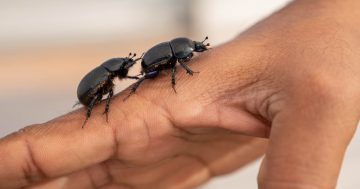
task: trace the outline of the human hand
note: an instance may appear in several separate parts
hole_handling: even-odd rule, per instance
[[[93,186],[107,188],[190,188],[202,183],[214,176],[232,171],[261,155],[267,143],[263,140],[242,136],[241,134],[259,137],[269,137],[269,145],[260,171],[259,188],[334,188],[345,150],[354,132],[360,115],[359,56],[356,51],[360,46],[350,19],[345,19],[347,15],[328,11],[333,9],[330,4],[321,1],[311,4],[304,0],[297,2],[247,31],[234,40],[197,57],[190,64],[193,70],[201,72],[190,77],[181,69],[177,75],[177,95],[172,92],[169,76],[164,75],[153,81],[144,82],[135,95],[122,102],[128,91],[124,91],[113,100],[111,105],[108,125],[102,113],[104,104],[97,105],[85,129],[80,129],[85,113],[84,109],[77,111],[40,125],[30,127],[0,140],[0,186],[4,188],[14,188],[28,186],[35,188],[74,188],[89,188]],[[321,11],[313,12],[317,6],[324,7]],[[348,1],[342,6],[348,9]]]
[[[0,145],[0,152],[3,162],[0,168],[0,188],[17,188],[21,187],[38,188],[113,188],[186,188],[193,187],[216,175],[229,172],[263,154],[266,141],[243,136],[225,129],[208,126],[204,127],[196,125],[202,122],[215,122],[205,117],[195,119],[195,127],[186,123],[182,127],[180,122],[171,120],[173,116],[166,112],[169,106],[160,103],[171,102],[171,99],[163,100],[157,99],[153,92],[144,92],[133,96],[123,103],[124,95],[114,99],[111,106],[109,125],[105,122],[105,116],[101,115],[104,105],[98,105],[85,129],[80,129],[77,124],[83,124],[85,114],[83,110],[61,117],[44,124],[28,127],[1,140]],[[176,102],[177,96],[172,97],[176,103],[171,104],[178,110],[188,112],[189,108],[199,108],[199,106],[189,104],[187,108],[183,102],[192,95],[199,95],[188,90],[188,96],[181,101]],[[177,95],[165,87],[158,89],[157,92],[162,93],[162,97]],[[147,93],[152,95],[153,100],[148,99],[140,96]],[[164,87],[169,79],[162,77]],[[257,125],[258,120],[249,118],[253,122]],[[216,112],[205,116],[217,116]],[[259,132],[260,137],[267,134]],[[180,73],[179,77],[184,77],[184,73]],[[189,121],[188,117],[182,121]],[[243,121],[248,121],[244,117]]]

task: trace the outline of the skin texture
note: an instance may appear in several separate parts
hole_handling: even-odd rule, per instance
[[[231,41],[204,53],[190,61],[191,68],[201,72],[190,78],[183,69],[178,69],[177,95],[173,92],[167,75],[162,75],[153,80],[145,81],[142,87],[124,103],[123,98],[129,93],[125,90],[113,99],[108,124],[102,114],[104,103],[97,105],[85,129],[80,129],[84,116],[84,108],[42,124],[30,126],[0,140],[0,188],[105,188],[143,188],[152,189],[173,188],[178,189],[193,188],[216,176],[234,171],[265,153],[258,179],[259,189],[283,188],[302,189],[326,189],[335,188],[343,157],[360,117],[360,38],[358,9],[360,2],[355,0],[299,0],[254,26]]]

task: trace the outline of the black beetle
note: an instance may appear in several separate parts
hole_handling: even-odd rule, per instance
[[[177,62],[186,70],[189,75],[193,75],[194,72],[184,63],[188,62],[193,56],[193,52],[202,52],[208,50],[207,46],[211,46],[209,43],[205,44],[203,43],[209,38],[207,37],[201,42],[190,40],[191,39],[180,37],[182,38],[176,38],[168,42],[160,43],[149,49],[144,55],[142,59],[141,66],[142,66],[141,75],[145,75],[132,85],[130,94],[126,98],[133,94],[142,82],[147,79],[155,78],[162,70],[171,69],[172,73],[171,75],[172,87],[176,94],[175,84],[176,84],[175,76],[176,72],[176,64]]]
[[[102,100],[103,96],[104,95],[108,94],[106,102],[104,114],[106,114],[106,120],[108,120],[108,114],[110,101],[113,95],[113,89],[114,87],[113,80],[116,76],[120,79],[126,78],[135,79],[140,79],[135,76],[127,76],[129,68],[133,66],[141,57],[137,59],[133,59],[136,55],[135,53],[132,57],[130,52],[129,57],[123,58],[113,58],[106,61],[91,71],[86,75],[82,79],[79,84],[77,90],[77,96],[79,101],[77,104],[82,103],[87,109],[86,118],[82,126],[84,127],[91,114],[93,107]]]

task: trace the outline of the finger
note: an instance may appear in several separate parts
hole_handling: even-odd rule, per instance
[[[70,176],[65,188],[89,188],[89,186],[96,186],[95,188],[108,184],[115,183],[122,186],[129,186],[129,188],[154,188],[158,189],[175,188],[181,189],[188,188],[193,188],[202,184],[213,177],[231,172],[247,164],[262,155],[266,144],[266,140],[246,137],[238,143],[234,140],[231,147],[223,142],[205,144],[201,143],[197,144],[202,146],[207,149],[196,153],[197,146],[190,145],[189,148],[193,148],[194,151],[191,150],[187,153],[182,153],[178,155],[156,163],[143,167],[126,167],[119,161],[114,160],[101,164],[102,168],[92,168],[91,170],[83,171],[82,175],[86,177],[90,177],[90,179],[85,179],[81,182],[77,178],[82,174],[78,173]],[[218,153],[208,153],[209,149],[213,151],[214,147]],[[85,182],[86,187],[83,186]],[[79,183],[82,183],[81,187]]]
[[[31,189],[49,189],[47,188],[56,189],[78,189],[99,188],[111,182],[111,176],[110,178],[107,168],[103,165],[105,164],[97,164],[99,165],[92,166],[83,170],[72,173],[68,175],[59,177],[42,183],[36,184],[28,188]]]
[[[277,188],[275,189],[290,188],[296,189],[311,188],[335,188],[339,172],[345,151],[355,131],[356,125],[358,120],[357,111],[352,105],[345,105],[344,99],[334,95],[329,96],[328,94],[337,94],[321,89],[317,96],[309,95],[305,98],[299,98],[295,101],[288,102],[288,106],[277,114],[274,118],[270,137],[269,146],[259,174],[259,187],[268,189]]]
[[[218,140],[194,141],[189,138],[186,145],[186,150],[181,151],[177,155],[156,163],[150,166],[124,169],[123,165],[118,165],[116,162],[111,165],[111,174],[114,181],[118,183],[126,183],[137,188],[156,188],[192,188],[201,184],[202,184],[213,177],[229,173],[246,165],[262,155],[266,146],[266,141],[262,139],[253,138],[241,136],[227,135],[228,140],[224,140],[221,138],[215,138]]]
[[[53,188],[66,188],[70,189],[75,188],[99,188],[103,186],[116,183],[121,186],[128,186],[131,188],[192,188],[203,183],[212,177],[228,173],[240,168],[262,155],[266,146],[266,140],[242,136],[228,135],[228,141],[223,141],[220,137],[218,142],[199,142],[189,145],[190,150],[169,158],[160,162],[156,162],[150,165],[144,166],[134,166],[125,165],[124,162],[117,160],[110,160],[102,163],[71,174],[67,176],[61,177],[32,187],[32,189]]]
[[[96,122],[96,119],[90,120],[86,128],[81,130],[81,123],[84,117],[83,111],[78,111],[65,116],[46,124],[32,126],[4,138],[0,140],[0,158],[2,162],[0,165],[0,188],[16,188],[46,179],[53,178],[70,173],[88,166],[105,160],[114,154],[115,144],[114,133],[112,127],[103,124],[103,122]]]

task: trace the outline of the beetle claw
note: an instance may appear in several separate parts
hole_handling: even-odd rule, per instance
[[[175,86],[172,86],[172,88],[175,93],[176,94],[177,94],[177,90],[176,90]]]
[[[105,111],[103,112],[103,116],[105,113],[106,117],[106,122],[108,123],[109,122],[108,119],[109,115],[108,117],[108,113],[109,112]]]

